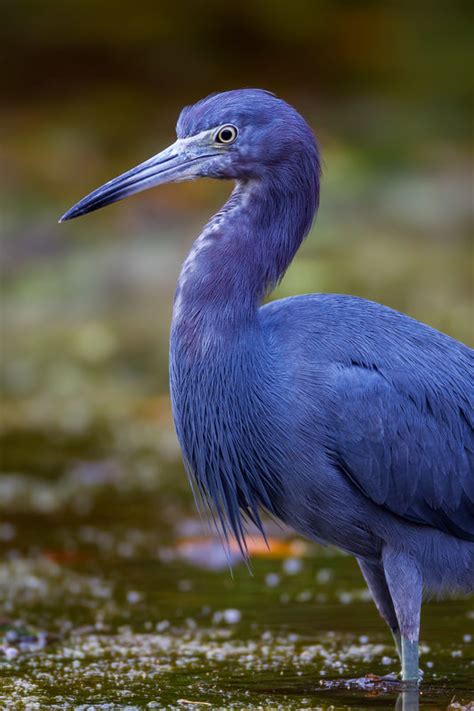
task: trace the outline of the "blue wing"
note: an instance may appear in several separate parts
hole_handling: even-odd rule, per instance
[[[355,365],[342,369],[337,379],[340,393],[336,417],[334,455],[337,465],[366,496],[399,516],[421,524],[429,525],[464,539],[474,541],[474,437],[472,415],[469,411],[467,401],[459,401],[451,391],[441,392],[420,388],[415,398],[403,389],[401,383],[378,371]]]
[[[326,431],[326,451],[337,466],[369,499],[407,520],[434,527],[468,540],[474,540],[474,353],[471,349],[447,336],[392,309],[354,297],[327,294],[294,297],[269,304],[262,309],[262,317],[287,364],[294,364],[303,383],[298,392],[314,410],[316,426]]]

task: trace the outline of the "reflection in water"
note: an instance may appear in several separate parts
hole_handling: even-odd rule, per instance
[[[419,691],[417,687],[413,687],[415,688],[410,688],[403,691],[398,695],[397,700],[395,706],[395,711],[419,711]]]
[[[93,696],[96,706],[176,708],[180,699],[200,699],[214,708],[357,708],[362,711],[446,708],[454,695],[462,708],[472,700],[471,636],[465,632],[472,615],[468,598],[428,603],[424,620],[433,634],[424,645],[424,666],[430,670],[420,705],[417,690],[402,691],[394,648],[362,586],[359,570],[352,559],[337,552],[278,537],[279,529],[271,528],[271,553],[257,541],[252,543],[252,577],[243,565],[235,564],[232,579],[225,568],[228,562],[215,540],[209,538],[206,525],[190,518],[182,490],[187,485],[162,428],[161,440],[137,407],[113,426],[114,437],[92,427],[58,435],[54,427],[22,428],[16,426],[20,405],[12,411],[12,427],[3,432],[0,489],[0,708],[30,707],[49,708],[67,704],[75,708]],[[45,405],[24,400],[25,422],[31,423]],[[81,383],[81,401],[97,393],[93,383]],[[54,410],[59,419],[64,416],[59,405]],[[166,446],[167,460],[160,454]]]
[[[320,681],[320,686],[327,690],[343,692],[349,690],[355,695],[362,692],[364,695],[381,700],[386,696],[386,704],[383,708],[392,708],[392,699],[396,698],[394,711],[419,711],[419,687],[416,685],[410,686],[407,682],[403,683],[399,681],[396,674],[391,673],[381,677],[371,674],[362,677],[351,679],[346,679],[328,680]]]

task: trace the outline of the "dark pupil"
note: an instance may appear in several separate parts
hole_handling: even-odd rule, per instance
[[[220,136],[221,141],[226,142],[232,140],[233,136],[233,132],[229,129],[225,129],[221,131]]]

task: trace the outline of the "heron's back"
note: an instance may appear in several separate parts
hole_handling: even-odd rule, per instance
[[[394,310],[359,298],[337,295],[306,295],[270,303],[260,310],[260,319],[268,340],[274,344],[294,394],[294,412],[303,415],[302,431],[308,432],[309,420],[313,417],[316,440],[322,443],[335,468],[371,501],[407,521],[430,526],[462,539],[474,542],[474,351],[445,335]],[[302,447],[309,444],[302,437]]]

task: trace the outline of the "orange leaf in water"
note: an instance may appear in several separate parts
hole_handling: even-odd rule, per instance
[[[85,561],[91,557],[91,556],[83,551],[71,549],[72,550],[62,549],[47,549],[42,551],[42,555],[49,560],[60,565],[67,565]]]

